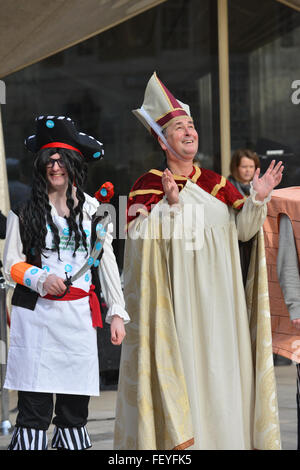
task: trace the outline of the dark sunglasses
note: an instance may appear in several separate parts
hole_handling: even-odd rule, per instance
[[[61,159],[63,158],[53,159],[50,158],[47,163],[46,166],[48,168],[54,169],[53,168],[56,162],[60,168],[65,168],[65,162]]]

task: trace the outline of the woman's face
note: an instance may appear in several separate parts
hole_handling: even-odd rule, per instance
[[[66,169],[65,165],[61,157],[57,152],[49,157],[48,163],[46,165],[46,174],[48,182],[48,189],[51,191],[59,191],[66,190],[68,185],[68,173]]]
[[[251,159],[244,156],[244,157],[241,158],[239,167],[238,168],[238,172],[239,178],[242,182],[246,184],[249,183],[253,179],[256,168],[255,167],[255,162]]]

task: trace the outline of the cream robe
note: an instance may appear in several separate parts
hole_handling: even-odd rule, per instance
[[[132,224],[126,244],[125,261],[125,296],[131,320],[122,349],[115,432],[115,449],[167,449],[188,447],[194,437],[194,449],[280,449],[278,412],[272,354],[266,271],[261,230],[255,240],[247,287],[250,307],[247,312],[239,255],[238,239],[245,241],[253,237],[260,229],[266,216],[266,205],[247,198],[242,211],[236,212],[189,180],[180,193],[180,207],[170,217],[164,208],[170,208],[164,200],[157,204],[147,218],[140,217]],[[177,236],[184,224],[185,239]],[[197,207],[198,217],[187,208]],[[166,237],[168,222],[170,222],[170,238]],[[146,238],[150,231],[153,239]]]

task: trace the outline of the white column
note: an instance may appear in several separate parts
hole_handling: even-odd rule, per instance
[[[5,153],[4,139],[2,123],[1,106],[0,104],[0,209],[4,215],[8,216],[7,215],[10,209],[10,203],[8,185],[7,171]],[[0,260],[2,257],[4,241],[0,239]]]
[[[229,170],[231,157],[231,141],[230,118],[230,98],[229,75],[229,53],[228,30],[228,0],[218,0],[218,36],[219,70],[219,85],[220,107],[220,133],[221,155],[221,172],[226,178],[229,174]]]
[[[6,216],[10,208],[10,201],[9,196],[8,183],[6,163],[5,152],[4,139],[2,123],[1,106],[0,104],[0,209]]]

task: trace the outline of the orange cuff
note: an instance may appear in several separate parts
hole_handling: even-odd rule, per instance
[[[32,267],[33,266],[25,262],[21,262],[14,264],[11,268],[10,275],[11,273],[11,278],[17,283],[23,285],[24,285],[24,275],[27,270],[28,269]]]

